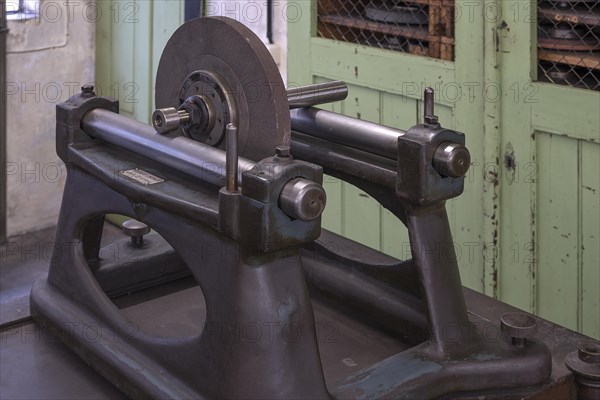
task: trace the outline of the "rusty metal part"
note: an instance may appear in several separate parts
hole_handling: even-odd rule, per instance
[[[569,2],[563,2],[565,1],[552,4],[552,2],[540,2],[538,5],[538,21],[558,23],[567,21],[572,24],[581,24],[589,26],[589,27],[600,26],[600,13],[596,12],[590,12],[593,6],[585,5],[583,1]],[[597,0],[592,0],[587,2],[598,4]]]
[[[226,100],[227,105],[235,104],[237,115],[229,115],[227,121],[222,121],[224,127],[227,122],[237,123],[239,131],[239,155],[257,161],[273,154],[276,145],[289,145],[290,135],[290,123],[285,88],[277,67],[269,52],[263,43],[255,34],[242,24],[229,18],[220,18],[201,18],[189,21],[176,30],[167,43],[161,57],[157,72],[155,102],[156,108],[172,107],[178,109],[186,98],[193,94],[213,93],[215,86],[203,81],[207,73],[213,74],[214,81],[226,83],[218,85],[222,92],[231,98]],[[225,148],[224,140],[217,146]]]

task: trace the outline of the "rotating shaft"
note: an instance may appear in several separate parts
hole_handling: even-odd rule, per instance
[[[93,109],[85,114],[82,120],[82,129],[89,135],[164,164],[210,184],[225,187],[230,191],[236,191],[238,185],[237,178],[241,173],[255,167],[257,163],[237,155],[237,149],[230,146],[228,150],[229,157],[221,150],[182,136],[170,137],[157,134],[151,126],[103,109]],[[318,218],[324,210],[326,197],[323,188],[312,181],[301,178],[291,180],[283,187],[279,202],[281,209],[292,218],[308,221]],[[229,140],[234,142],[237,137],[237,127],[229,126]]]
[[[347,85],[341,81],[331,81],[331,82],[309,85],[287,89],[287,96],[290,109],[294,109],[301,108],[343,100],[347,97],[348,91]],[[177,109],[173,107],[161,108],[154,111],[152,118],[153,125],[157,132],[163,134],[179,129],[180,126],[188,126],[194,123],[191,117],[189,105],[185,107],[182,106]],[[197,110],[200,114],[198,123],[202,122],[211,118],[210,112],[211,108],[210,100],[205,97],[195,99],[195,103],[204,102],[204,106]]]

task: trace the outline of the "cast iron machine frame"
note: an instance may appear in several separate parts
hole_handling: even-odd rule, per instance
[[[442,127],[433,113],[433,90],[425,91],[425,122],[404,132],[307,106],[343,98],[347,92],[340,83],[285,92],[280,78],[274,83],[274,64],[249,30],[232,20],[209,18],[190,21],[176,32],[165,53],[196,31],[219,29],[243,39],[244,51],[255,52],[255,68],[268,78],[268,103],[252,104],[243,92],[232,90],[233,83],[247,79],[233,67],[223,73],[222,59],[205,52],[194,59],[204,67],[189,71],[190,65],[180,66],[183,82],[160,99],[159,89],[167,86],[159,71],[157,82],[157,109],[153,118],[155,128],[119,115],[117,102],[95,95],[90,86],[57,107],[57,152],[67,166],[68,174],[49,276],[35,284],[30,298],[35,320],[58,331],[65,342],[112,382],[132,397],[177,398],[433,398],[456,392],[533,386],[546,382],[552,369],[549,348],[533,339],[536,324],[522,315],[505,315],[499,323],[508,340],[487,341],[484,332],[488,326],[467,313],[444,201],[461,195],[470,161],[463,134]],[[207,314],[203,331],[199,336],[167,339],[124,329],[129,323],[102,290],[100,243],[105,214],[116,213],[137,219],[159,232],[189,269],[205,295]],[[326,201],[321,184],[323,171],[353,184],[372,196],[408,227],[414,268],[422,294],[418,296],[414,283],[410,297],[395,289],[381,292],[381,285],[369,289],[372,280],[396,283],[405,275],[398,271],[379,271],[365,260],[344,263],[344,256],[322,247],[316,239],[321,235],[320,216]],[[336,382],[324,382],[307,282],[312,286],[405,324],[421,343]],[[225,342],[210,334],[208,327],[275,321],[273,339],[256,343]],[[271,132],[253,132],[256,106],[263,112],[272,107]],[[95,324],[104,334],[94,343],[68,327],[73,324]],[[286,341],[280,331],[292,323],[304,332],[298,341]],[[320,251],[329,265],[317,265],[301,259],[304,251]],[[366,274],[351,288],[340,287],[357,269]],[[145,280],[143,274],[127,277],[134,283]],[[206,243],[220,250],[206,254]],[[289,114],[288,101],[299,108]],[[163,70],[170,57],[160,59]]]

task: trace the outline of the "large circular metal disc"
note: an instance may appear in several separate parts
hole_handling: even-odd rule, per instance
[[[181,97],[182,85],[191,73],[198,71],[206,71],[211,74],[216,74],[225,84],[235,104],[237,124],[239,129],[239,155],[257,161],[274,154],[275,147],[281,145],[289,145],[291,126],[286,91],[278,69],[271,55],[263,43],[255,34],[242,24],[232,19],[224,17],[210,17],[190,20],[177,29],[167,43],[161,57],[157,72],[155,98],[156,108],[179,107],[182,101]],[[218,147],[225,146],[223,140]]]

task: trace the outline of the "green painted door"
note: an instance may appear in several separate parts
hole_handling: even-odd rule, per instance
[[[147,1],[143,0],[125,1],[97,1],[98,15],[96,19],[96,87],[99,94],[119,99],[120,105],[120,113],[145,122],[150,122],[150,117],[154,109],[154,82],[162,50],[172,34],[184,21],[184,2],[177,2],[166,0]]]
[[[500,298],[567,327],[596,338],[600,335],[600,92],[538,81],[538,40],[536,26],[530,22],[538,20],[536,1],[513,0],[499,2],[501,12],[512,17],[496,29],[499,40],[498,63],[501,75],[500,84],[503,94],[499,121],[501,129],[500,166],[498,178],[501,216],[499,234],[501,246],[498,291]],[[600,67],[600,60],[593,67]]]
[[[297,85],[339,78],[349,83],[350,95],[346,101],[325,108],[351,116],[405,129],[420,121],[422,89],[427,85],[437,89],[436,110],[442,125],[465,132],[472,159],[464,195],[447,203],[463,281],[465,285],[594,337],[600,337],[599,305],[600,223],[599,217],[600,97],[599,92],[536,82],[536,0],[476,1],[458,0],[455,5],[454,62],[320,37],[316,29],[322,29],[323,20],[317,20],[317,1],[296,2],[300,16],[288,24],[288,83]],[[324,227],[401,258],[411,257],[405,228],[365,193],[346,183],[327,177],[328,206],[324,219]],[[361,2],[337,1],[338,6]]]

